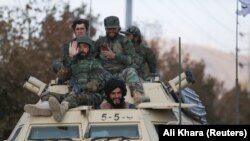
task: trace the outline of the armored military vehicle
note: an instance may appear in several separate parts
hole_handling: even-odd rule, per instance
[[[170,80],[166,86],[163,82],[153,79],[143,83],[145,92],[150,98],[152,102],[142,103],[135,109],[93,109],[89,106],[82,106],[71,109],[66,113],[62,121],[63,122],[56,122],[53,117],[32,116],[27,113],[23,114],[13,131],[7,140],[13,141],[50,140],[58,140],[62,141],[67,140],[81,141],[86,140],[123,140],[154,141],[159,140],[158,129],[159,125],[166,125],[187,124],[191,125],[202,124],[206,124],[206,114],[205,109],[200,100],[198,95],[193,90],[188,88],[187,84],[191,82],[186,73],[182,73],[180,76]],[[68,85],[60,85],[53,81],[48,85],[31,76],[25,83],[24,87],[39,95],[45,90],[61,94],[64,94],[68,92]],[[126,97],[126,101],[133,103],[129,88]]]

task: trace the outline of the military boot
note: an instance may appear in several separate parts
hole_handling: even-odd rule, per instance
[[[136,90],[134,90],[133,93],[134,104],[137,105],[138,105],[143,102],[150,102],[150,98],[143,93],[140,92]]]
[[[49,104],[51,108],[52,114],[54,118],[57,122],[61,122],[66,111],[68,111],[68,102],[65,102],[65,101],[60,104],[56,98],[54,97],[50,97],[49,100]]]
[[[51,113],[50,107],[48,101],[43,101],[43,102],[35,104],[26,104],[24,107],[24,111],[28,113],[33,116],[51,116],[52,112]]]

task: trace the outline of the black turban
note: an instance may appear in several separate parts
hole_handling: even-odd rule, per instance
[[[121,92],[123,97],[126,96],[127,91],[126,86],[124,81],[112,78],[110,79],[106,82],[106,83],[104,87],[104,91],[107,97],[109,97],[109,96],[114,89],[119,88],[120,88]]]

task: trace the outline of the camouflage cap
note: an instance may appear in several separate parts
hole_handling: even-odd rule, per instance
[[[121,31],[121,33],[126,34],[132,34],[136,35],[141,36],[141,33],[138,27],[134,26],[130,26],[126,31]]]
[[[110,17],[106,17],[104,20],[104,24],[105,28],[120,28],[119,19],[118,17],[114,16],[108,16]]]
[[[86,36],[80,36],[82,37],[78,37],[76,41],[77,41],[78,45],[80,43],[85,43],[89,45],[91,49],[92,45],[93,47],[93,42],[90,37]]]

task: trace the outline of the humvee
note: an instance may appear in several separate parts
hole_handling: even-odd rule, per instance
[[[185,73],[183,73],[179,76],[169,81],[167,85],[158,80],[152,79],[143,83],[145,94],[149,96],[151,100],[150,102],[139,104],[136,109],[94,109],[89,106],[81,106],[68,110],[61,122],[56,122],[53,117],[32,116],[24,112],[8,139],[11,141],[52,140],[58,140],[62,141],[67,140],[79,141],[110,140],[124,140],[147,141],[154,141],[159,140],[159,131],[158,129],[160,125],[171,125],[186,124],[191,125],[202,124],[206,124],[206,113],[205,108],[199,99],[199,96],[190,88],[186,87],[189,82]],[[40,95],[45,89],[49,91],[64,94],[68,92],[68,85],[60,85],[53,81],[48,85],[33,77],[31,77],[25,82],[24,87],[33,92]],[[125,98],[128,102],[133,103],[133,98],[131,97],[129,89]]]

